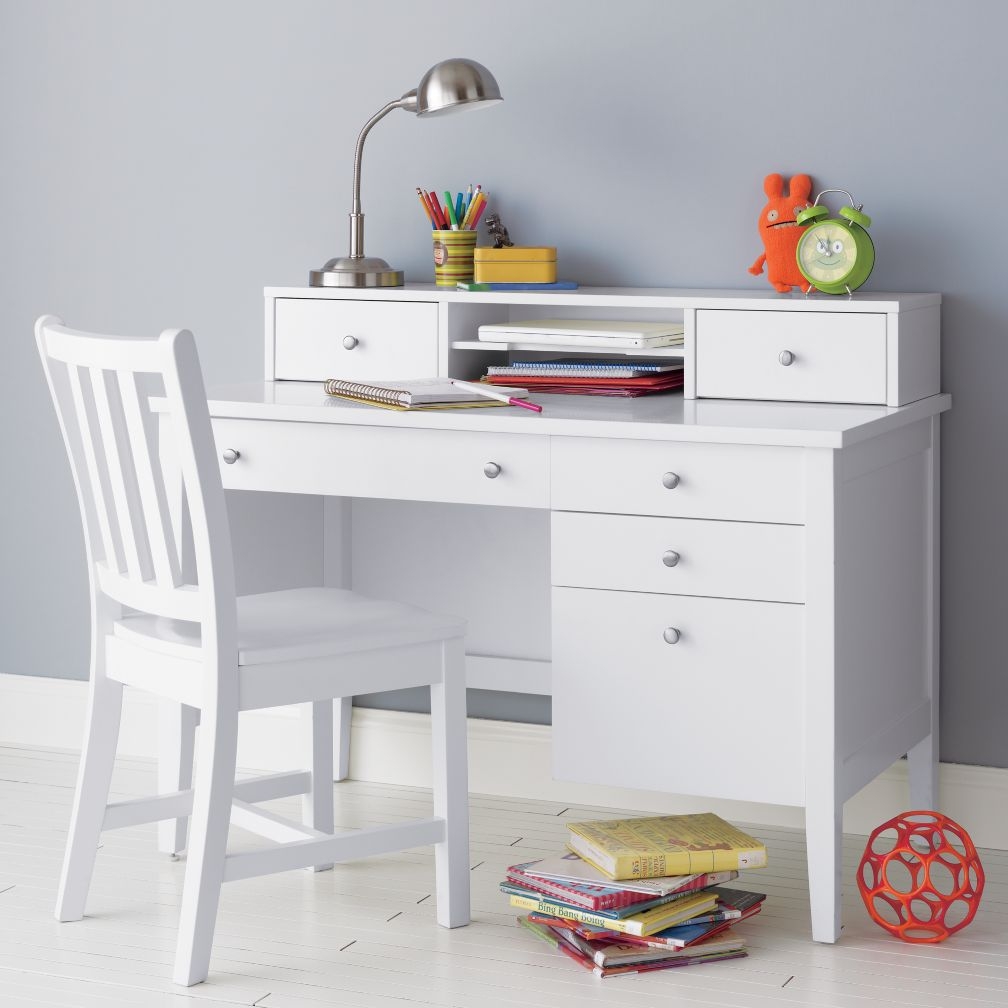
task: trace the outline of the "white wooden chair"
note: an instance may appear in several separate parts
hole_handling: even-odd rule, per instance
[[[448,928],[467,924],[470,911],[463,621],[396,603],[370,600],[341,589],[307,588],[236,598],[229,524],[194,338],[187,330],[167,330],[157,339],[118,338],[72,331],[51,315],[36,322],[36,338],[73,471],[84,527],[93,617],[88,721],[56,909],[57,920],[72,921],[83,916],[101,830],[192,816],[173,979],[186,987],[207,977],[221,882],[433,844],[435,848],[437,921]],[[433,818],[333,835],[332,699],[419,685],[430,685],[433,747]],[[124,683],[200,711],[200,746],[192,789],[109,804],[108,795],[118,736]],[[234,782],[239,711],[313,702],[311,770]],[[256,808],[254,802],[305,793],[310,826]],[[232,823],[278,842],[264,850],[227,854],[228,828]],[[179,544],[187,520],[195,555],[195,583],[185,583]],[[149,375],[160,379],[167,408],[159,425],[148,408]],[[177,465],[179,492],[173,488],[168,457]]]

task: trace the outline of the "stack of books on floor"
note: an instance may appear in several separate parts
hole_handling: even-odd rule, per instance
[[[536,392],[631,397],[683,388],[683,361],[659,361],[567,358],[557,360],[517,361],[507,365],[489,367],[483,381],[493,385],[509,385],[515,382]]]
[[[745,937],[731,931],[733,925],[758,913],[766,894],[731,887],[740,870],[766,865],[766,846],[710,812],[699,814],[585,822],[569,824],[568,853],[510,866],[500,887],[513,906],[530,912],[518,917],[518,923],[577,963],[603,977],[746,957]]]

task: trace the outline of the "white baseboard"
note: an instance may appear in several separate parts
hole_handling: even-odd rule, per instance
[[[551,775],[550,726],[469,719],[470,791],[477,793],[554,802],[564,805],[618,808],[665,813],[710,810],[737,821],[802,828],[801,808],[668,795],[660,792],[586,785],[553,780]],[[86,708],[85,682],[0,674],[0,745],[79,750]],[[350,774],[353,779],[430,787],[430,729],[427,715],[354,708]],[[978,846],[1008,851],[1008,769],[942,764],[940,768],[941,810],[964,826]],[[246,713],[241,720],[238,763],[244,768],[268,771],[292,769],[297,758],[301,725],[296,707]],[[901,760],[852,798],[844,808],[844,831],[865,835],[883,821],[909,808],[906,762]],[[120,739],[120,754],[150,760],[156,756],[156,702],[150,695],[128,690]]]

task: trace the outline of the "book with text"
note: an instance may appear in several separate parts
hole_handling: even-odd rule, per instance
[[[748,954],[743,943],[732,943],[726,946],[705,950],[698,948],[682,955],[665,955],[653,960],[639,959],[635,961],[614,962],[602,966],[595,957],[597,951],[590,943],[586,943],[571,929],[560,926],[547,926],[519,916],[518,923],[568,957],[602,978],[620,975],[628,975],[662,969],[743,957]]]
[[[712,911],[689,919],[683,924],[711,923],[723,921],[735,921],[747,918],[759,911],[761,903],[766,899],[766,894],[715,886],[709,891],[718,897],[717,907]]]
[[[561,855],[556,855],[531,863],[525,870],[528,875],[548,879],[611,886],[613,881],[610,877],[573,852],[569,851]],[[678,875],[640,879],[619,880],[622,889],[657,895],[662,895],[688,888],[703,888],[732,881],[739,876],[736,870],[710,873]]]
[[[548,879],[533,875],[529,871],[537,862],[509,866],[506,870],[506,880],[522,888],[535,891],[568,904],[595,911],[610,913],[619,910],[634,907],[642,909],[649,905],[655,904],[655,900],[668,898],[669,894],[660,895],[621,888],[610,883],[606,884]]]
[[[569,824],[568,846],[614,880],[763,867],[766,863],[766,849],[764,844],[712,813],[593,821]]]
[[[553,900],[533,891],[523,889],[508,883],[501,883],[501,891],[509,895],[511,904],[525,910],[533,910],[551,916],[571,919],[599,926],[616,932],[634,935],[648,935],[665,929],[693,916],[712,910],[716,905],[716,898],[703,892],[689,894],[678,900],[623,918],[610,918],[593,911],[588,911]]]

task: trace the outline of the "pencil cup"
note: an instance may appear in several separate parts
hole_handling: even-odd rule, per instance
[[[433,256],[436,286],[454,288],[457,282],[472,282],[474,273],[474,251],[476,243],[477,232],[473,230],[434,230],[432,234],[433,238]]]

